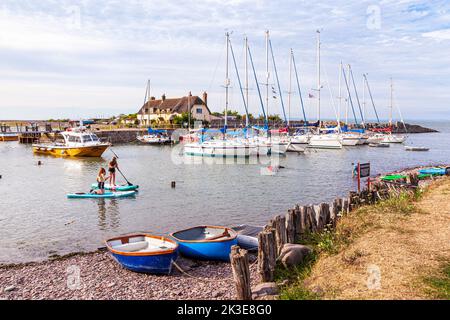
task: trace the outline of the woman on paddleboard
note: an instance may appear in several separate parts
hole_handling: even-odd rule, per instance
[[[109,179],[109,180],[111,187],[114,187],[115,185],[116,169],[119,169],[117,161],[117,157],[116,159],[115,155],[109,163],[109,167],[108,170],[110,174]]]
[[[106,177],[106,171],[102,166],[102,169],[101,167],[97,176],[97,190],[95,190],[95,193],[98,194],[104,194],[105,192],[105,181],[110,177]]]

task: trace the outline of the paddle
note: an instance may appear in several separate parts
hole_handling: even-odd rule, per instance
[[[129,186],[133,186],[135,184],[130,183],[123,173],[121,171],[118,167],[117,169],[122,176],[126,181]],[[117,159],[119,159],[118,155],[110,148],[108,149],[114,154]]]

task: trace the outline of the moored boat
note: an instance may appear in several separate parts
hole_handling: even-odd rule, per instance
[[[175,262],[178,256],[178,244],[173,240],[163,237],[146,234],[134,234],[110,239],[105,241],[106,246],[109,251],[117,262],[125,268],[135,272],[158,274],[169,274],[172,269],[173,262]]]
[[[210,260],[229,261],[229,256],[232,246],[237,244],[237,233],[232,229],[226,227],[214,226],[200,226],[178,231],[169,235],[179,243],[179,250],[181,254],[187,257],[200,260]]]
[[[65,131],[60,133],[63,141],[46,144],[33,144],[32,147],[34,153],[39,154],[57,156],[80,157],[100,157],[110,145],[110,143],[101,142],[99,138],[93,132],[87,131],[84,127],[79,127],[74,129]]]
[[[382,142],[378,142],[376,143],[369,143],[369,147],[375,147],[384,148],[389,147],[391,146],[387,143]]]
[[[419,170],[419,174],[439,175],[445,175],[447,170],[445,169],[447,168],[425,168],[427,169],[423,169]]]
[[[408,151],[429,151],[429,148],[425,147],[419,147],[409,146],[405,146],[405,150]]]
[[[19,140],[19,136],[17,134],[13,133],[4,132],[0,132],[0,141],[6,142],[11,141],[17,141]]]
[[[317,134],[319,135],[314,135],[312,136],[308,145],[309,148],[326,149],[342,149],[342,139],[339,135],[335,134]]]

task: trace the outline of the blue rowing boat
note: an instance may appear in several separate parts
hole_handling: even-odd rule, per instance
[[[232,246],[237,244],[237,233],[232,229],[224,227],[212,226],[200,226],[178,231],[169,235],[178,242],[180,253],[187,257],[200,260],[211,260],[228,261]]]
[[[107,248],[115,260],[125,268],[135,272],[157,274],[170,274],[173,262],[178,258],[178,244],[173,240],[163,237],[146,234],[134,234],[110,239],[105,241]]]

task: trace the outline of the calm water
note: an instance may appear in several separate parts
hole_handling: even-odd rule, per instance
[[[351,177],[352,162],[372,162],[372,174],[380,173],[415,165],[450,163],[450,127],[448,123],[432,122],[423,124],[441,131],[440,133],[410,135],[406,144],[428,146],[432,148],[429,152],[405,152],[402,145],[393,145],[389,148],[349,147],[342,150],[323,150],[311,151],[303,155],[291,154],[280,159],[280,165],[285,166],[278,174],[271,176],[261,174],[261,163],[235,163],[211,165],[207,163],[181,164],[172,161],[172,147],[132,145],[115,146],[113,150],[120,156],[119,165],[130,181],[140,185],[140,191],[136,198],[111,200],[66,200],[66,193],[88,191],[100,166],[105,166],[112,155],[108,150],[102,159],[67,159],[33,155],[30,147],[16,143],[0,143],[0,259],[0,263],[20,262],[46,259],[49,255],[97,249],[105,238],[134,231],[145,231],[157,234],[165,234],[179,229],[201,224],[230,225],[245,223],[262,226],[275,214],[284,212],[296,203],[304,204],[331,200],[346,193],[355,187]],[[177,181],[176,189],[171,189],[171,181]],[[44,162],[43,166],[37,166],[38,159]]]

